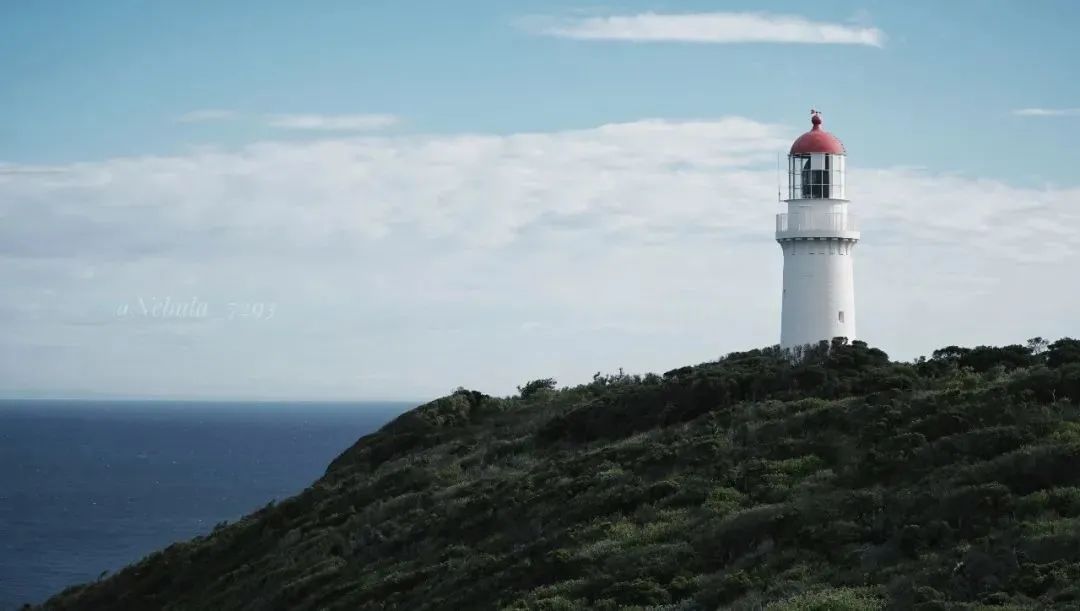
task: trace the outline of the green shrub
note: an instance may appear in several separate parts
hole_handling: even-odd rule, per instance
[[[833,588],[798,595],[766,606],[767,611],[863,611],[885,608],[885,601],[876,594],[873,589],[863,588]]]

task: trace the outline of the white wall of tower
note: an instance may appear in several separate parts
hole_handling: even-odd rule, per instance
[[[850,340],[856,338],[856,318],[854,294],[853,254],[856,240],[848,238],[801,238],[780,240],[784,260],[783,279],[781,346],[787,348],[816,343],[821,340],[842,336]]]

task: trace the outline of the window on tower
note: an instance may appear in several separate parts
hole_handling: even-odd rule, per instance
[[[789,156],[789,199],[817,199],[844,198],[843,178],[844,160],[843,155],[834,155],[822,153],[793,155]]]
[[[810,193],[810,198],[828,198],[828,177],[829,155],[822,153],[815,153],[810,155],[809,173]]]
[[[807,191],[810,183],[809,176],[809,168],[810,160],[808,155],[792,155],[790,158],[789,181],[789,198],[792,199],[804,198],[810,195]]]
[[[813,170],[807,169],[803,171],[803,183],[802,198],[810,198],[814,197],[813,192],[814,185],[813,180]]]

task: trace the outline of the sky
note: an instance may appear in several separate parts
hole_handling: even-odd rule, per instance
[[[462,386],[501,395],[538,376],[576,384],[601,371],[656,372],[778,342],[782,259],[773,237],[777,162],[817,108],[848,150],[848,191],[862,230],[855,261],[859,337],[903,360],[949,345],[1001,344],[1080,335],[1080,186],[1074,142],[1080,139],[1080,3],[1058,2],[570,2],[150,2],[73,0],[0,4],[0,396],[207,399],[428,399]]]

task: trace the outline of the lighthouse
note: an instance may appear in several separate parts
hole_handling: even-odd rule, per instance
[[[846,195],[846,152],[842,142],[823,129],[820,113],[811,110],[812,129],[794,140],[788,155],[788,187],[785,212],[777,214],[775,236],[783,252],[783,283],[780,344],[782,348],[792,348],[844,336],[852,341],[856,337],[853,265],[854,248],[860,237],[855,218],[849,213]]]

